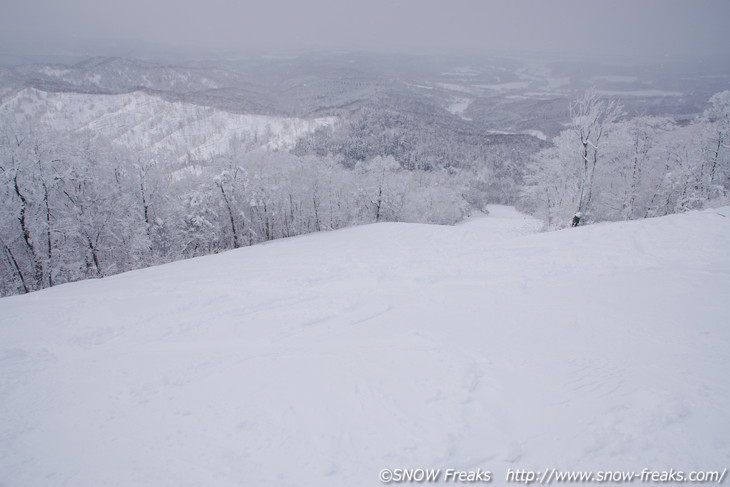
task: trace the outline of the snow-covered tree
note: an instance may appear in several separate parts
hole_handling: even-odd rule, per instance
[[[623,107],[615,101],[602,99],[595,90],[590,90],[570,104],[571,131],[574,135],[573,140],[561,142],[569,144],[570,151],[577,151],[579,155],[579,193],[576,211],[586,215],[590,215],[594,181],[602,149],[603,140],[608,134],[613,125],[623,114]],[[569,157],[567,153],[562,154]]]
[[[724,91],[713,95],[710,99],[710,105],[704,112],[698,123],[706,127],[706,134],[703,138],[703,164],[701,174],[702,183],[706,188],[709,198],[725,197],[730,189],[730,91]]]

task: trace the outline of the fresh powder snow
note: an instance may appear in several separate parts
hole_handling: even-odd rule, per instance
[[[454,226],[382,223],[286,239],[219,254],[0,299],[0,486],[379,486],[378,473],[382,468],[431,468],[492,471],[494,485],[504,485],[507,469],[623,470],[628,469],[721,470],[730,465],[730,357],[730,207],[633,222],[602,224],[541,234],[541,223],[508,207],[491,206],[488,213]]]

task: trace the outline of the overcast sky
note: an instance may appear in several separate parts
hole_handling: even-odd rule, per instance
[[[506,50],[537,50],[570,53],[665,55],[718,55],[730,59],[730,0],[343,0],[0,0],[0,38],[6,50],[30,41],[47,52],[73,39],[119,40],[255,51],[320,48],[406,51],[437,49]]]

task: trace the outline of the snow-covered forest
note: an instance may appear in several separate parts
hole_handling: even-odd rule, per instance
[[[159,159],[146,159],[123,149],[103,150],[108,146],[98,140],[81,139],[80,145],[66,143],[63,136],[46,133],[41,141],[30,136],[7,138],[3,141],[2,234],[4,253],[3,280],[6,294],[29,291],[89,277],[99,277],[154,264],[218,252],[273,239],[379,221],[406,221],[453,224],[468,213],[467,197],[481,197],[462,173],[405,170],[392,156],[377,156],[346,168],[334,157],[298,156],[285,152],[255,151],[241,157],[219,158],[204,165],[184,166],[173,172],[162,170]]]
[[[628,220],[658,216],[702,208],[714,201],[726,201],[730,187],[730,90],[713,95],[703,113],[687,124],[678,124],[673,118],[644,116],[628,117],[616,101],[600,97],[592,90],[571,103],[569,127],[554,138],[552,146],[539,152],[531,160],[527,171],[523,203],[527,209],[544,219],[550,228],[566,226],[575,212],[581,212],[587,222]]]
[[[38,65],[4,68],[0,139],[0,294],[9,295],[302,234],[380,221],[453,224],[490,203],[512,204],[542,219],[547,230],[566,227],[578,211],[584,224],[660,216],[726,202],[730,183],[730,91],[711,94],[701,101],[698,95],[657,99],[653,93],[638,96],[629,89],[620,97],[605,88],[628,81],[604,76],[566,82],[563,66],[495,59],[470,70],[449,65],[426,69],[419,63],[395,74],[367,58],[354,69],[335,56],[324,68],[307,59],[312,71],[301,75],[307,82],[292,93],[291,62],[258,62],[234,69],[174,68],[119,59],[97,59],[72,66]],[[277,88],[264,96],[249,85],[246,92],[229,93],[230,86],[241,86],[240,73],[258,73]],[[526,115],[519,123],[502,118],[500,103]]]

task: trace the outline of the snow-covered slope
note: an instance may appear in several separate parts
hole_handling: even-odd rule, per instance
[[[77,133],[88,129],[106,136],[114,142],[126,147],[172,155],[181,160],[205,160],[237,149],[252,150],[258,148],[273,150],[287,150],[292,148],[300,137],[308,135],[319,127],[335,124],[335,117],[307,119],[250,114],[238,114],[183,102],[170,102],[142,91],[120,94],[94,94],[41,91],[33,88],[26,88],[7,98],[0,104],[0,122],[7,127],[37,130],[39,125],[65,133]]]
[[[730,207],[637,222],[599,225],[551,233],[535,233],[539,223],[508,208],[493,207],[490,215],[450,227],[404,224],[378,224],[295,238],[0,300],[0,484],[11,486],[286,486],[379,486],[378,471],[387,467],[478,469],[493,471],[494,485],[503,485],[508,469],[620,470],[625,469],[721,469],[730,466],[730,359],[727,352],[730,345]]]

